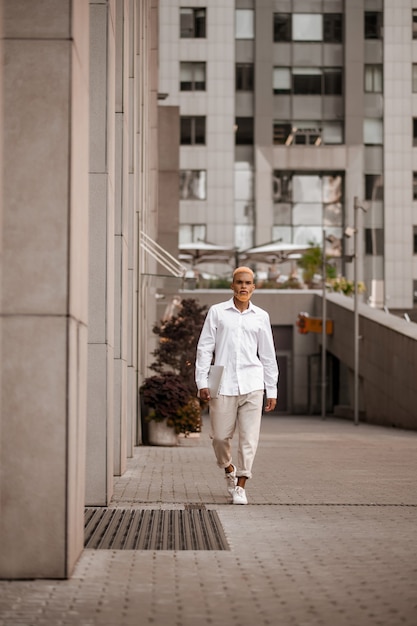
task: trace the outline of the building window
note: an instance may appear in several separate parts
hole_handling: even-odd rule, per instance
[[[273,143],[276,145],[312,145],[319,146],[323,144],[343,144],[343,123],[338,121],[337,122],[327,121],[279,121],[275,120],[273,124]]]
[[[203,116],[181,116],[180,121],[180,141],[181,145],[205,145],[205,134],[206,118]]]
[[[417,255],[417,227],[415,224],[413,227],[413,254],[416,255]]]
[[[292,16],[292,31],[293,41],[323,41],[323,16],[320,14],[308,14],[294,13]]]
[[[273,93],[277,95],[282,94],[291,94],[291,72],[289,68],[275,67],[273,70]]]
[[[343,82],[342,77],[342,68],[289,68],[275,67],[273,71],[273,93],[276,95],[284,94],[305,95],[341,95]]]
[[[300,13],[274,13],[273,20],[273,42],[279,42],[302,41],[323,41],[326,43],[342,43],[343,39],[343,15],[339,13],[311,14]]]
[[[206,240],[206,224],[183,224],[179,226],[179,244],[189,243]]]
[[[381,119],[367,118],[364,121],[364,127],[363,125],[364,133],[364,145],[383,145],[383,123]]]
[[[235,12],[235,39],[254,39],[254,11],[251,9],[237,9]]]
[[[330,68],[328,69],[324,69],[324,95],[342,95],[342,70],[339,68]]]
[[[413,303],[416,304],[417,304],[417,280],[413,280]]]
[[[365,65],[364,78],[364,88],[365,92],[370,93],[382,93],[383,89],[383,72],[382,65],[379,64],[375,65],[370,65]]]
[[[205,91],[206,86],[206,64],[203,62],[180,62],[180,91]]]
[[[290,13],[274,13],[273,18],[273,42],[290,42],[292,39],[292,34],[291,25],[292,17]]]
[[[416,147],[417,145],[417,118],[413,118],[413,146]]]
[[[253,145],[254,139],[254,121],[252,117],[237,117],[235,121],[235,145]]]
[[[382,39],[383,16],[383,12],[370,12],[366,11],[364,18],[364,33],[365,39]]]
[[[417,200],[417,172],[413,172],[413,200]]]
[[[342,43],[343,39],[343,15],[339,13],[325,13],[323,16],[323,41],[326,43]]]
[[[206,8],[190,8],[180,8],[180,38],[206,38]]]
[[[415,93],[417,92],[417,63],[413,63],[412,66],[412,92]]]
[[[206,170],[180,170],[180,200],[206,200]]]
[[[301,245],[307,245],[312,241],[322,244],[322,232],[324,227],[328,236],[332,235],[337,240],[341,241],[343,225],[343,174],[336,172],[310,173],[280,170],[275,170],[273,174],[273,239],[281,238],[288,243],[297,243]]]
[[[412,37],[413,39],[417,39],[417,9],[413,9],[412,12]]]
[[[384,232],[382,228],[365,228],[365,254],[373,256],[383,256],[384,252]]]
[[[253,91],[254,85],[254,67],[253,63],[243,63],[245,64],[238,63],[236,66],[236,78],[235,76],[236,86],[235,84],[236,91]]]
[[[370,201],[383,201],[384,190],[383,183],[383,178],[382,174],[365,174],[365,200]]]

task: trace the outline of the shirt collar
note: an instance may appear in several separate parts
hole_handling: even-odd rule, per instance
[[[238,311],[241,315],[241,313],[237,307],[235,306],[233,296],[227,303],[226,309],[227,308],[233,308],[231,309]],[[249,305],[247,310],[242,313],[245,314],[249,312],[253,312],[254,313],[256,312],[254,306],[251,301],[250,299],[249,301]]]

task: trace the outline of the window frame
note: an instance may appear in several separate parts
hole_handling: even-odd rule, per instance
[[[290,43],[292,40],[292,13],[274,12],[273,17],[273,43]],[[282,26],[277,23],[280,17],[284,17],[286,18],[285,22]],[[284,30],[284,36],[278,36]]]
[[[205,7],[180,7],[180,39],[184,38],[185,39],[200,39],[208,37],[206,31],[207,29],[207,11]],[[184,34],[184,27],[182,23],[182,15],[187,11],[192,13],[192,28],[189,32],[193,34],[187,35]],[[204,13],[204,19],[202,22],[198,17],[199,12]],[[200,26],[203,24],[203,27]]]
[[[383,93],[383,64],[365,64],[364,69],[364,93]],[[372,84],[371,88],[367,88],[368,78]],[[378,90],[377,86],[378,81],[380,81],[381,88]]]
[[[364,40],[379,40],[383,38],[383,11],[364,11]]]
[[[239,92],[243,91],[252,92],[254,91],[254,63],[235,63],[235,91]]]
[[[180,116],[180,145],[185,146],[206,145],[206,116],[200,116],[186,115],[184,116]],[[190,142],[183,141],[183,125],[188,121],[190,125]],[[198,141],[199,130],[197,127],[199,122],[202,121],[203,125],[202,131],[203,137],[203,141]]]
[[[189,92],[202,91],[206,91],[206,84],[207,80],[206,71],[206,61],[180,61],[180,91]],[[191,70],[191,79],[190,83],[191,87],[192,88],[188,89],[182,88],[186,81],[181,81],[181,70],[185,68],[183,67],[188,65]],[[204,72],[204,81],[197,81],[195,78],[196,70],[203,68]],[[203,83],[203,87],[199,88],[196,88],[196,84],[200,84],[198,83]]]
[[[186,168],[179,170],[179,185],[180,191],[179,193],[180,201],[191,201],[202,202],[207,200],[207,169],[194,169]],[[182,179],[184,178],[187,173],[191,173],[191,180],[188,182],[192,184],[196,180],[192,175],[198,173],[202,176],[202,182],[204,186],[204,197],[199,197],[198,195],[184,196],[183,191]],[[186,187],[190,189],[189,183]]]
[[[241,116],[235,118],[235,145],[254,145],[254,118],[247,116]],[[241,130],[239,133],[239,124],[241,126]]]
[[[323,13],[323,43],[343,43],[344,39],[344,35],[343,31],[344,27],[343,13]],[[330,34],[326,34],[326,30],[330,30]],[[339,20],[339,24],[337,24],[337,17]],[[338,30],[341,33],[338,36]]]

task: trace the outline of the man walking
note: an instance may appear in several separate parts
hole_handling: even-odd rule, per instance
[[[200,399],[209,401],[211,429],[210,435],[218,466],[225,470],[227,489],[235,504],[248,504],[245,488],[247,479],[252,478],[252,467],[259,440],[264,391],[266,395],[265,412],[273,411],[276,405],[278,373],[275,351],[269,316],[267,312],[251,303],[250,299],[255,288],[253,271],[247,267],[239,267],[234,270],[232,284],[233,298],[210,307],[198,342],[196,362],[196,382]],[[214,355],[214,365],[224,366],[224,374],[217,398],[211,398],[207,379]],[[238,447],[237,464],[232,463],[231,443],[236,427],[238,431]]]

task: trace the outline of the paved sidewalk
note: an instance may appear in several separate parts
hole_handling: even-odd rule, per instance
[[[138,447],[125,475],[117,479],[111,507],[139,509],[184,509],[187,504],[202,505],[218,513],[231,550],[219,551],[168,551],[84,550],[70,581],[0,581],[0,626],[197,626],[201,625],[254,626],[417,626],[417,434],[329,418],[323,422],[319,417],[264,417],[253,479],[247,483],[248,506],[232,506],[227,499],[222,473],[215,465],[206,422],[200,439],[183,440],[178,448]]]

